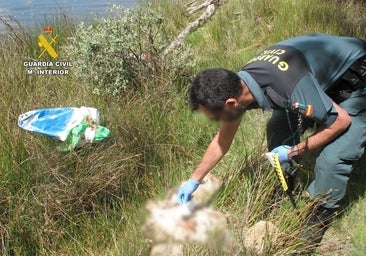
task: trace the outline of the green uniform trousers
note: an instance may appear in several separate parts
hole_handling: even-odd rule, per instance
[[[340,106],[348,112],[352,119],[352,123],[348,130],[322,148],[317,156],[314,170],[315,174],[315,178],[309,186],[308,191],[312,197],[316,198],[327,195],[323,206],[327,208],[337,208],[341,199],[345,196],[348,181],[354,162],[360,159],[364,152],[364,147],[366,143],[366,89],[353,92],[350,98],[342,102]],[[267,124],[267,138],[269,151],[280,145],[296,145],[299,141],[299,135],[293,133],[297,128],[297,115],[292,114],[288,114],[284,111],[274,110],[272,116]],[[311,125],[311,120],[306,120],[303,127],[306,129]],[[293,170],[289,163],[284,163],[283,168],[285,169]]]

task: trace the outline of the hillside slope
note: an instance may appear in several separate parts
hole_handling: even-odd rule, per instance
[[[141,233],[140,226],[144,215],[143,206],[147,199],[158,197],[187,179],[216,131],[217,125],[196,114],[192,114],[187,105],[186,92],[189,84],[178,79],[171,85],[161,72],[152,79],[146,79],[141,89],[128,91],[121,98],[107,97],[93,93],[92,85],[72,74],[68,76],[26,76],[23,61],[38,57],[37,38],[40,28],[30,30],[20,27],[15,27],[2,35],[0,57],[0,121],[0,192],[0,254],[8,255],[148,255],[150,246]],[[366,38],[365,4],[357,1],[285,0],[225,0],[220,2],[217,12],[209,21],[186,38],[186,43],[191,47],[196,65],[189,75],[191,77],[200,70],[210,67],[221,67],[237,70],[260,50],[281,39],[308,33],[321,32]],[[262,154],[266,151],[264,130],[268,114],[252,110],[245,117],[229,153],[213,172],[225,182],[215,202],[215,208],[228,215],[230,227],[236,238],[235,247],[229,255],[248,255],[242,244],[242,231],[259,220],[266,219],[275,222],[288,237],[283,245],[268,246],[266,255],[287,255],[299,245],[296,241],[299,226],[308,206],[306,200],[300,199],[298,209],[293,211],[286,197],[273,203],[269,199],[277,179]],[[59,142],[21,130],[17,126],[18,114],[37,108],[84,105],[100,109],[104,125],[111,129],[113,138],[102,144],[87,145],[66,155],[55,150]],[[334,224],[319,251],[319,255],[364,255],[366,248],[365,165],[361,164],[350,185],[350,195],[345,205],[345,212]],[[188,1],[153,0],[149,7],[162,14],[162,29],[168,38],[172,38],[197,16],[187,14],[185,5]],[[59,41],[61,55],[62,47],[72,43],[68,38],[75,35],[77,26],[61,14],[57,19],[45,22],[44,26],[54,26],[60,33]],[[213,252],[199,246],[186,246],[186,255],[225,255],[221,252]]]

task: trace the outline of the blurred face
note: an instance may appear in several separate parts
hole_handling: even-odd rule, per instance
[[[240,119],[245,112],[245,107],[237,105],[228,106],[227,107],[225,103],[225,106],[223,110],[219,111],[214,111],[206,107],[201,105],[199,108],[199,112],[200,111],[206,115],[210,120],[216,121],[231,122]]]

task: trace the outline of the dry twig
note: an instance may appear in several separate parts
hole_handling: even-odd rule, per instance
[[[209,0],[204,3],[209,2],[212,4],[209,4],[204,12],[194,21],[188,24],[188,26],[183,30],[181,32],[171,43],[164,51],[163,53],[164,57],[166,55],[173,50],[179,47],[183,42],[186,36],[192,31],[204,23],[214,14],[216,7],[212,2],[218,2],[213,0]]]

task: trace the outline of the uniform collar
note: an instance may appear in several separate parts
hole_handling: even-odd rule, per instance
[[[258,84],[252,77],[248,72],[244,71],[239,71],[237,74],[245,83],[257,102],[260,107],[264,110],[268,110],[267,111],[271,110],[270,104],[269,103],[267,99],[262,90]]]

